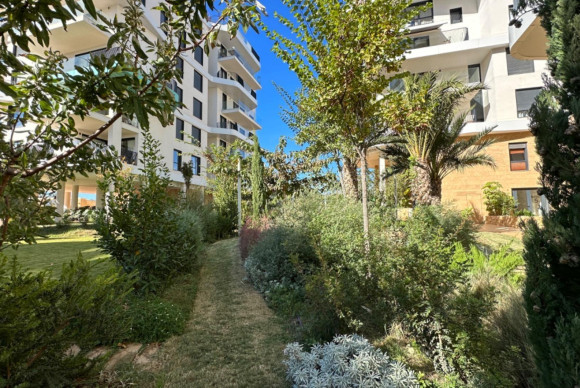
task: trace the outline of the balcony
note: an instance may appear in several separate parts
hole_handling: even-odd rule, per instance
[[[130,149],[125,147],[121,147],[120,150],[120,157],[121,161],[127,164],[132,165],[137,165],[138,157],[138,152],[131,150]]]
[[[258,130],[262,128],[256,121],[255,114],[246,106],[240,101],[235,102],[229,101],[222,105],[222,115],[232,121],[237,123],[243,127],[247,128],[251,130]]]
[[[218,61],[220,65],[230,73],[234,73],[242,77],[244,81],[252,91],[261,89],[261,86],[254,77],[252,68],[243,56],[237,51],[233,49],[228,50],[226,49],[220,49],[218,53]]]
[[[547,59],[547,47],[548,41],[546,33],[541,24],[541,18],[535,13],[528,9],[524,14],[519,17],[520,24],[518,28],[514,25],[509,25],[509,45],[511,55],[515,58],[523,60],[543,60]],[[514,0],[514,9],[518,9],[518,0]]]
[[[65,30],[63,25],[59,22],[49,25],[51,35],[50,48],[54,51],[59,51],[65,55],[76,52],[85,52],[100,48],[105,47],[110,35],[97,27],[98,22],[87,13],[84,14],[78,14],[75,19],[67,23],[67,29]],[[34,54],[43,55],[48,48],[33,44],[30,47],[30,52]]]
[[[418,36],[418,33],[414,33],[410,35],[411,43],[411,50],[440,45],[461,42],[469,40],[469,35],[467,26],[460,28],[444,31],[437,29],[424,35]]]
[[[255,96],[255,92],[247,87],[243,85],[241,85],[238,81],[230,79],[228,74],[223,74],[219,73],[214,77],[209,78],[209,87],[219,87],[221,90],[234,99],[242,101],[249,109],[255,109],[257,106],[257,102]]]
[[[250,132],[239,126],[235,129],[227,125],[224,126],[223,123],[218,122],[215,127],[209,127],[208,130],[209,142],[211,143],[215,140],[211,138],[219,137],[229,143],[231,143],[236,140],[240,140],[251,143],[251,132]]]
[[[130,119],[128,116],[124,115],[122,117],[122,123],[127,124],[137,129],[140,129],[140,125],[138,120],[136,118]]]
[[[246,63],[249,67],[251,75],[259,71],[261,67],[259,56],[256,51],[247,40],[242,33],[238,32],[235,37],[232,37],[226,26],[222,25],[219,28],[218,40],[224,45],[227,50],[235,50],[244,58]]]

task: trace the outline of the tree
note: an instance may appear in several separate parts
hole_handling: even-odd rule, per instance
[[[202,45],[207,49],[213,44],[219,24],[225,22],[233,35],[240,26],[253,26],[258,15],[257,4],[251,0],[232,0],[226,2],[215,24],[204,31],[204,21],[208,16],[208,10],[214,10],[213,0],[168,0],[157,7],[169,17],[161,27],[166,34],[167,40],[151,41],[143,25],[143,12],[141,1],[131,0],[124,9],[122,17],[109,20],[97,12],[92,1],[52,0],[32,4],[26,0],[14,0],[0,6],[0,91],[13,101],[0,104],[0,247],[22,241],[33,242],[37,227],[41,223],[51,222],[56,213],[50,205],[50,193],[59,189],[61,181],[92,172],[102,173],[118,166],[117,156],[110,150],[96,146],[93,141],[124,115],[137,119],[144,130],[148,128],[150,115],[156,117],[164,126],[173,123],[173,112],[179,107],[168,84],[181,76],[175,65],[179,55]],[[87,12],[98,22],[99,28],[110,34],[105,54],[91,56],[87,66],[76,67],[74,73],[65,72],[63,64],[67,57],[50,50],[50,24],[59,21],[65,26],[74,19],[76,14]],[[89,136],[79,141],[76,123],[88,116],[91,111],[108,110],[112,113],[108,121]],[[48,49],[43,56],[29,54],[17,55],[17,50],[29,52],[31,43]],[[23,138],[17,139],[22,126],[33,129]]]
[[[576,386],[580,384],[580,267],[580,129],[580,85],[578,78],[580,67],[580,3],[576,0],[527,1],[536,7],[548,35],[548,61],[552,79],[547,81],[545,90],[540,93],[530,111],[531,130],[536,140],[536,148],[542,162],[538,166],[542,185],[537,194],[545,196],[550,205],[551,210],[543,215],[543,229],[532,221],[527,224],[524,238],[526,269],[526,280],[524,294],[536,364],[543,387]]]
[[[299,109],[314,112],[314,118],[322,124],[302,127],[296,136],[299,143],[313,143],[323,153],[337,151],[343,154],[345,162],[353,156],[360,160],[363,210],[363,227],[368,247],[369,229],[366,174],[367,166],[366,156],[368,148],[384,130],[381,113],[385,105],[378,97],[387,88],[390,78],[389,74],[399,70],[408,41],[405,37],[407,23],[413,15],[413,11],[405,11],[411,2],[406,0],[377,0],[373,1],[349,0],[283,0],[284,4],[291,10],[293,21],[277,14],[277,18],[294,34],[293,38],[285,37],[273,30],[267,33],[274,42],[273,49],[277,56],[287,63],[300,79],[304,92],[298,103]],[[326,132],[322,138],[332,137],[337,140],[329,144],[333,149],[324,146],[323,142],[318,141],[321,127]]]
[[[494,128],[486,129],[468,138],[460,138],[461,132],[465,126],[466,112],[457,112],[467,95],[483,89],[483,85],[467,85],[455,79],[438,80],[438,73],[431,72],[421,75],[409,75],[403,78],[404,91],[392,93],[391,108],[387,114],[391,129],[402,138],[403,142],[382,147],[387,157],[395,160],[399,171],[412,167],[415,173],[411,186],[412,196],[416,204],[438,204],[441,200],[442,180],[452,172],[479,165],[495,166],[493,159],[482,151],[494,142],[492,138],[486,137]]]
[[[251,169],[252,204],[253,212],[252,214],[254,219],[257,220],[263,212],[266,204],[265,199],[264,169],[258,137],[254,135],[253,140],[253,149]]]
[[[191,181],[194,175],[194,169],[193,171],[194,166],[192,161],[190,161],[182,164],[180,168],[180,171],[184,180],[185,187],[186,191],[186,197],[188,193],[191,183]]]

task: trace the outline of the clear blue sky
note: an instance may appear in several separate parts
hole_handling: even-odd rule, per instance
[[[280,115],[281,110],[286,104],[272,83],[274,82],[292,94],[300,85],[295,74],[289,70],[288,66],[275,56],[271,50],[272,42],[262,30],[258,35],[253,30],[249,30],[245,35],[259,54],[261,63],[261,70],[257,75],[262,87],[257,93],[258,98],[257,119],[263,129],[257,132],[262,147],[272,151],[276,146],[280,137],[285,136],[289,139],[293,138],[293,133],[282,121]],[[289,34],[288,30],[275,19],[273,12],[277,12],[285,16],[289,16],[289,12],[280,0],[263,0],[261,2],[265,5],[269,16],[264,17],[263,20],[269,28],[277,31],[285,35]],[[287,150],[291,150],[296,148],[293,142],[289,141]]]

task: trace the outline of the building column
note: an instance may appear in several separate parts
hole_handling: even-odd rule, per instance
[[[65,196],[65,183],[63,182],[61,188],[57,190],[56,195],[56,211],[59,216],[55,218],[58,222],[61,219],[64,212]]]
[[[65,191],[64,206],[66,209],[67,210],[72,210],[71,201],[71,192],[69,191]]]
[[[99,209],[103,209],[104,207],[104,202],[105,196],[103,191],[98,187],[97,186],[96,193],[96,208]]]
[[[74,210],[78,208],[78,201],[79,189],[79,185],[73,185],[72,188],[70,202],[70,208]]]
[[[115,121],[108,130],[108,137],[107,141],[109,147],[114,147],[120,155],[122,135],[122,121],[120,120]]]
[[[382,157],[379,157],[379,188],[380,192],[384,192],[386,184],[386,179],[384,175],[385,175],[386,171],[386,159]]]

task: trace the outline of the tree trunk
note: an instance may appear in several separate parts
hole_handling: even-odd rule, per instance
[[[415,205],[436,205],[441,203],[441,182],[433,182],[430,177],[429,172],[420,166],[426,164],[420,160],[419,165],[414,167],[415,175],[412,184],[412,197]]]
[[[369,233],[369,227],[368,204],[367,173],[367,169],[366,148],[359,151],[361,163],[361,180],[362,200],[363,222],[364,241],[365,245],[365,251],[367,254],[370,252]]]
[[[359,199],[358,180],[357,175],[357,171],[356,162],[353,162],[349,157],[343,157],[342,172],[341,176],[343,189],[346,197],[353,199]]]

